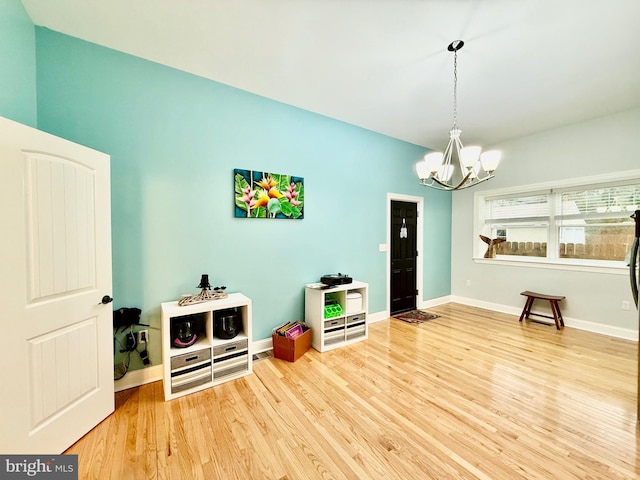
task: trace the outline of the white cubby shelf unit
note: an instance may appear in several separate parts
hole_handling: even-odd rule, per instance
[[[164,395],[166,401],[205,389],[252,373],[251,333],[252,317],[252,300],[240,293],[230,293],[226,298],[185,306],[179,306],[177,301],[161,303],[163,379]],[[242,329],[233,339],[223,339],[215,336],[214,321],[215,312],[234,308],[240,316]],[[190,321],[198,325],[198,339],[194,344],[184,348],[174,346],[172,342],[172,323]]]
[[[367,313],[368,305],[368,284],[360,281],[352,281],[354,282],[323,289],[315,288],[313,284],[305,286],[305,323],[312,328],[312,347],[318,351],[323,352],[368,339]],[[327,318],[325,314],[325,306],[338,303],[342,309],[341,314]]]

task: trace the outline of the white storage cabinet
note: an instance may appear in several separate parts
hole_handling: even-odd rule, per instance
[[[186,306],[179,306],[177,301],[162,303],[162,350],[164,399],[169,400],[205,389],[252,373],[251,332],[252,304],[251,299],[240,293],[230,293],[227,298]],[[171,332],[171,323],[183,321],[192,315],[199,315],[201,327],[197,341],[188,347],[180,348],[172,345]],[[236,308],[241,317],[242,331],[232,339],[221,339],[214,336],[214,311]]]
[[[312,345],[314,349],[322,352],[364,340],[368,339],[368,328],[366,319],[368,306],[368,284],[358,281],[354,281],[349,284],[339,285],[331,288],[321,289],[305,286],[305,321],[312,329]],[[325,318],[325,306],[338,303],[342,308],[342,313],[338,316]]]

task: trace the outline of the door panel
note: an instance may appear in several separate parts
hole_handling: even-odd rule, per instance
[[[95,219],[95,172],[85,166],[63,158],[30,152],[27,157],[27,171],[26,175],[28,231],[27,236],[29,271],[30,298],[32,302],[53,295],[71,294],[83,288],[96,288]]]
[[[109,156],[0,117],[0,215],[2,219],[0,241],[0,335],[3,339],[0,402],[0,450],[4,453],[42,454],[63,452],[114,410],[112,323],[112,306],[100,304],[102,297],[111,294],[111,265]]]
[[[95,354],[97,334],[97,318],[93,318],[28,340],[29,350],[29,381],[31,392],[31,413],[30,432],[35,430],[63,415],[66,409],[86,395],[90,395],[98,386],[98,366]]]
[[[410,202],[395,201],[391,201],[391,265],[390,314],[394,314],[415,309],[417,293],[416,289],[417,275],[416,271],[417,259],[417,204]]]

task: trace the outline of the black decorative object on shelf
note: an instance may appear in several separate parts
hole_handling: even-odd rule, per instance
[[[226,286],[219,287],[215,287],[212,293],[208,274],[202,274],[199,286],[197,287],[202,289],[199,294],[183,296],[178,302],[179,306],[184,306],[191,305],[213,300],[217,300],[225,298],[228,296],[225,292]]]
[[[201,278],[200,283],[197,287],[206,290],[211,290],[211,286],[209,282],[208,275],[209,274],[202,274]]]

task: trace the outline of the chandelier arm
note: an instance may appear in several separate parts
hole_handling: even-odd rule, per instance
[[[476,181],[466,183],[462,182],[455,186],[450,185],[439,180],[437,178],[431,177],[431,183],[427,183],[426,180],[420,182],[422,185],[428,187],[444,191],[453,191],[460,190],[472,187],[478,184],[487,181],[495,176],[492,174]]]
[[[458,163],[462,174],[464,174],[464,173],[466,169],[462,161],[460,153],[462,149],[464,147],[460,140],[459,136],[454,139],[453,139],[455,143],[456,151],[458,159]]]
[[[472,187],[484,182],[494,177],[494,175],[492,174],[477,180],[468,183],[468,184],[460,186],[461,185],[459,185],[455,187],[451,189],[453,190],[460,190]]]
[[[458,190],[464,188],[466,188],[474,183],[472,182],[467,185],[466,185],[472,172],[470,171],[469,171],[460,182],[460,183],[452,188],[454,190]]]
[[[435,184],[434,183],[434,177],[430,177],[428,178],[422,179],[421,178],[419,183],[423,186],[428,187],[436,188],[440,188],[440,186]],[[430,183],[426,183],[428,182],[429,179],[430,181]]]
[[[431,177],[432,183],[428,184],[424,183],[423,185],[433,188],[446,191],[450,191],[454,189],[451,185],[448,184],[441,181],[435,177]],[[435,184],[432,182],[436,182],[436,184]]]
[[[451,163],[454,144],[454,139],[450,138],[446,148],[444,152],[443,159],[443,165],[450,165]]]

